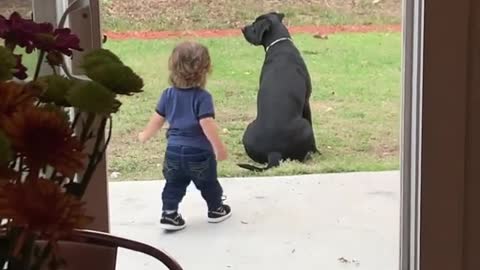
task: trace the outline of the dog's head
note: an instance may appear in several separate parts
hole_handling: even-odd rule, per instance
[[[282,22],[284,17],[284,13],[271,12],[257,17],[253,23],[242,28],[242,32],[246,40],[250,43],[257,46],[262,45],[266,46],[275,39],[283,37],[290,37],[287,29]]]

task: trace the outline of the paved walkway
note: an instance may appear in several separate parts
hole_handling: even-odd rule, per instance
[[[214,225],[206,223],[206,208],[199,194],[191,187],[182,205],[182,214],[187,219],[188,227],[183,231],[172,234],[163,232],[158,225],[161,202],[162,181],[139,182],[115,182],[110,184],[111,218],[112,233],[144,242],[165,250],[172,255],[188,270],[258,270],[262,269],[289,270],[328,270],[347,269],[370,270],[398,270],[399,238],[400,177],[398,172],[331,174],[284,177],[223,179],[224,189],[233,210],[233,217],[224,223]],[[118,269],[123,270],[163,269],[160,264],[143,255],[121,250],[118,261]]]

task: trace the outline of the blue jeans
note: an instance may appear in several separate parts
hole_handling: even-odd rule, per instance
[[[166,180],[162,195],[163,206],[162,210],[178,210],[179,205],[182,200],[191,181],[195,184],[196,188],[201,191],[201,194],[207,204],[209,211],[218,209],[222,204],[223,190],[217,178],[217,164],[215,156],[213,152],[206,150],[184,146],[167,146],[163,168],[163,174]]]

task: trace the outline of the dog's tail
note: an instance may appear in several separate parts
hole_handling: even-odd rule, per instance
[[[268,162],[266,167],[263,167],[263,168],[248,164],[236,164],[240,167],[251,171],[258,172],[262,172],[274,167],[276,167],[280,165],[280,160],[281,162],[282,157],[281,153],[277,152],[270,152],[268,155]]]

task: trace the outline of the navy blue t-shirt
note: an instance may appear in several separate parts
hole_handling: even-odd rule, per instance
[[[212,146],[203,132],[199,122],[200,118],[215,117],[213,102],[211,94],[204,90],[199,88],[179,89],[172,87],[165,90],[162,94],[156,108],[156,112],[167,120],[170,125],[166,135],[169,145],[176,145],[194,147],[212,151]]]

